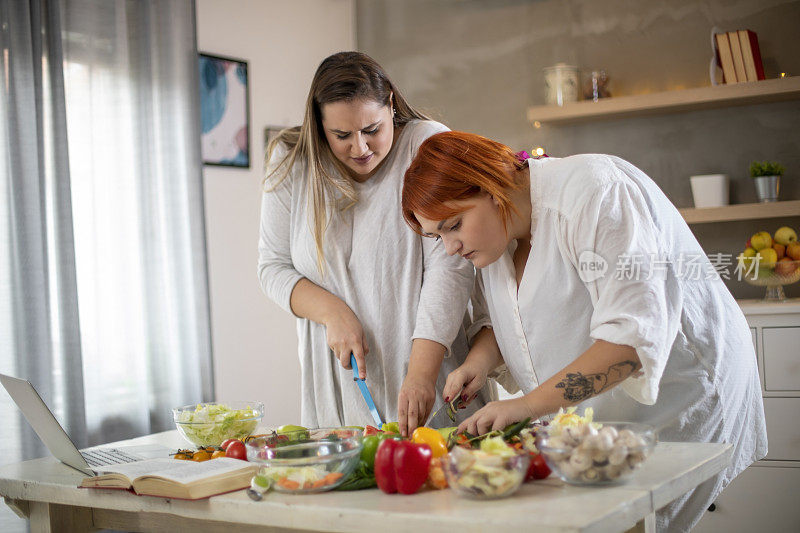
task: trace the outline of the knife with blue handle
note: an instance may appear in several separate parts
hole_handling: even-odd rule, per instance
[[[380,429],[383,424],[382,420],[379,414],[371,394],[368,389],[364,380],[359,378],[359,372],[356,360],[354,354],[351,353],[350,360],[353,372],[353,378],[360,389],[361,393],[364,398],[378,429]]]

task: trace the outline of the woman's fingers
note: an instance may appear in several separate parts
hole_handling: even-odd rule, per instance
[[[359,345],[353,347],[352,352],[355,358],[358,368],[359,379],[366,379],[366,367],[365,354],[363,348],[363,346],[359,344]]]
[[[449,402],[455,399],[458,394],[461,393],[463,397],[467,391],[462,391],[473,379],[473,374],[466,369],[465,369],[463,365],[448,375],[445,386],[443,390],[443,398],[445,402]]]

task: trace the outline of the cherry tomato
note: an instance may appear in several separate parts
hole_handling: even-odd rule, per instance
[[[228,439],[224,441],[223,441],[221,445],[221,447],[223,450],[227,450],[227,447],[232,443],[237,442],[241,442],[237,439]]]
[[[224,450],[215,450],[211,455],[211,459],[214,459],[222,457],[226,457],[226,451]]]
[[[245,445],[240,441],[235,441],[237,442],[230,443],[225,451],[227,457],[243,460],[247,461],[247,455]]]
[[[211,458],[211,454],[204,450],[205,449],[201,449],[199,450],[193,454],[192,459],[194,461],[200,462],[205,461]]]
[[[540,453],[530,452],[530,464],[526,476],[526,481],[534,479],[537,480],[546,478],[550,475],[551,471],[546,463],[544,458]]]

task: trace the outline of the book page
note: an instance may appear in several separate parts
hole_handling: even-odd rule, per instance
[[[124,474],[131,480],[142,477],[156,476],[179,483],[187,484],[197,480],[208,478],[249,467],[257,466],[239,459],[225,458],[219,458],[201,462],[186,460],[178,460],[170,458],[159,458],[131,463],[122,464],[104,468],[104,471]]]

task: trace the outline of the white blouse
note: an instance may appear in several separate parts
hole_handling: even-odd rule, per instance
[[[384,421],[396,421],[398,395],[406,373],[413,338],[430,339],[449,348],[436,384],[437,397],[434,409],[438,409],[447,374],[463,362],[468,349],[467,334],[478,330],[487,320],[479,321],[465,329],[465,312],[474,280],[474,267],[457,257],[448,257],[441,243],[415,234],[403,220],[400,207],[403,176],[422,141],[436,133],[448,130],[440,123],[429,121],[412,121],[403,128],[381,169],[366,182],[354,184],[359,196],[359,202],[349,209],[332,214],[324,237],[325,276],[319,273],[314,237],[310,229],[307,188],[309,177],[304,162],[296,161],[288,176],[275,191],[263,193],[260,232],[258,273],[262,290],[289,313],[290,297],[295,284],[304,277],[340,298],[351,308],[362,324],[370,351],[366,358],[367,384]],[[299,317],[297,323],[301,369],[301,424],[307,427],[374,424],[350,370],[343,369],[327,345],[325,326]],[[494,390],[487,386],[463,417],[494,398]],[[443,409],[433,427],[452,426]],[[274,168],[286,152],[282,150],[274,155],[269,167]]]
[[[682,528],[694,523],[723,487],[752,462],[764,457],[767,451],[766,429],[757,366],[750,331],[742,312],[678,212],[652,180],[628,162],[608,155],[581,155],[563,158],[529,159],[532,207],[532,246],[518,291],[513,262],[514,242],[501,259],[479,271],[479,280],[508,372],[526,394],[568,365],[598,340],[635,347],[643,367],[639,376],[630,377],[618,386],[582,403],[581,407],[593,406],[597,419],[647,422],[659,428],[661,441],[733,442],[734,450],[730,467],[680,508],[673,509],[671,526]],[[570,385],[577,391],[596,386],[587,376],[575,376]]]

